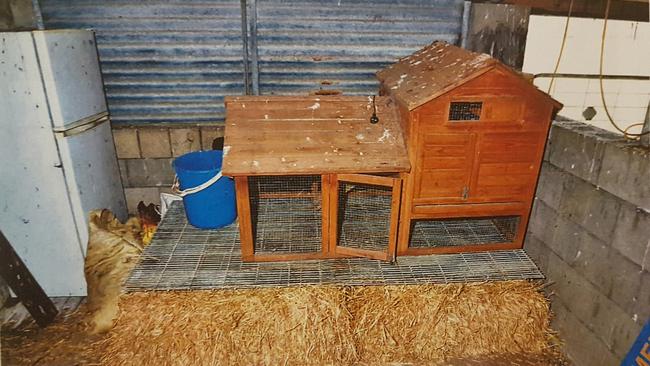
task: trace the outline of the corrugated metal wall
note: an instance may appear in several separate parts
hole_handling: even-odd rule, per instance
[[[460,36],[463,0],[376,0],[372,1],[316,0],[288,1],[284,0],[257,0],[258,22],[258,45],[260,76],[260,93],[265,94],[298,94],[323,89],[335,89],[347,94],[372,94],[377,92],[377,84],[374,73],[399,57],[409,54],[434,40],[457,41]]]
[[[203,1],[183,0],[171,1],[69,0],[39,0],[46,29],[59,28],[91,28],[96,30],[98,46],[110,110],[114,123],[154,123],[159,122],[174,123],[178,122],[201,123],[222,121],[224,116],[223,96],[243,93],[243,79],[240,7],[239,1]]]
[[[39,0],[46,29],[61,28],[95,28],[110,109],[114,123],[200,123],[223,122],[223,96],[241,94],[244,89],[240,1],[163,0],[135,2],[122,0]],[[320,89],[336,89],[348,94],[370,94],[376,92],[375,71],[435,39],[457,42],[461,28],[462,0],[383,0],[347,2],[340,0],[323,1],[313,0],[290,1],[276,0],[257,0],[257,39],[259,59],[259,88],[262,94],[293,94],[310,92]]]

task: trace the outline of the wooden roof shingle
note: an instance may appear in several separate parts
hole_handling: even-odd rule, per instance
[[[377,77],[394,97],[412,110],[467,82],[499,65],[510,72],[515,76],[524,79],[522,75],[488,55],[469,51],[442,41],[436,41],[431,44],[387,67],[377,72]],[[557,108],[561,108],[561,104],[553,99],[547,94],[538,89],[532,83],[525,81],[530,87],[534,88],[545,97],[550,99]]]

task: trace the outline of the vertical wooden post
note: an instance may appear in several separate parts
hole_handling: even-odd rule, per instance
[[[248,177],[244,176],[234,177],[236,190],[237,211],[238,211],[240,237],[242,260],[244,262],[253,260],[254,252],[254,247],[253,226],[250,205],[250,200],[248,182]]]
[[[402,181],[401,176],[399,179],[395,179],[392,188],[391,208],[390,223],[389,235],[388,250],[388,259],[390,262],[394,262],[396,255],[396,250],[398,235],[399,226],[400,208],[400,204],[402,188]]]
[[[338,195],[339,185],[338,176],[334,174],[330,174],[329,193],[329,207],[328,211],[329,223],[329,252],[332,256],[335,252],[337,243],[338,229]]]
[[[397,255],[405,254],[407,252],[410,238],[412,202],[412,193],[414,182],[414,173],[401,173],[403,185],[401,195],[401,203],[398,229],[397,246]]]
[[[331,176],[327,174],[323,174],[321,177],[321,209],[322,223],[321,227],[322,243],[321,250],[322,254],[327,256],[330,251],[329,247],[330,243],[329,237],[330,213],[330,192]]]

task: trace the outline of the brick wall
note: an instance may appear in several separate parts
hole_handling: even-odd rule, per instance
[[[552,129],[525,246],[526,250],[547,276],[552,297],[552,308],[556,315],[552,324],[566,343],[566,352],[577,365],[618,365],[650,316],[650,186],[650,151],[623,141],[614,134],[579,122],[556,122]]]
[[[173,182],[174,174],[172,163],[174,158],[191,151],[210,150],[214,139],[223,136],[223,126],[195,126],[189,127],[163,126],[155,126],[153,127],[114,127],[113,132],[122,180],[124,186],[128,209],[130,213],[135,213],[136,208],[139,201],[159,203],[159,196],[161,192],[168,192]]]

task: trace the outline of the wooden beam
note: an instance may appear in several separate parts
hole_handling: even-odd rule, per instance
[[[473,3],[483,3],[506,4],[526,6],[531,8],[531,14],[538,15],[547,15],[566,16],[568,12],[570,0],[472,0]],[[645,22],[649,21],[648,0],[612,0],[609,18],[619,20],[643,21]],[[577,17],[602,19],[604,17],[607,0],[574,0],[572,16]]]
[[[505,4],[474,4],[472,7],[466,43],[467,49],[478,52],[488,54],[516,70],[522,70],[530,11],[530,7]]]
[[[32,316],[36,322],[40,327],[44,327],[51,323],[58,314],[58,310],[35,279],[30,272],[1,231],[0,232],[0,275],[6,282]]]

